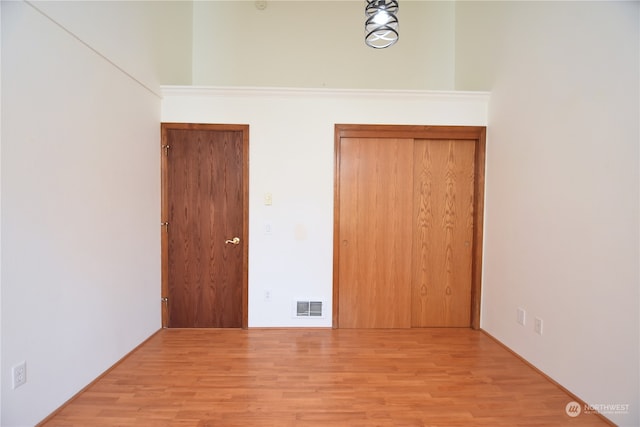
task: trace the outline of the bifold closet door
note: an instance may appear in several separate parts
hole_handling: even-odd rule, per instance
[[[475,140],[414,140],[414,210],[412,301],[412,327],[470,327],[473,240],[474,232],[474,194]]]
[[[341,328],[411,328],[411,302],[413,209],[413,160],[414,152],[413,139],[342,138],[340,145],[339,184],[340,227],[339,254],[339,324]]]

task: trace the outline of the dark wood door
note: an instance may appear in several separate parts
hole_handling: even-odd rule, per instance
[[[163,200],[166,224],[166,289],[163,295],[166,299],[166,326],[174,328],[221,328],[246,326],[246,187],[247,129],[230,126],[163,124],[163,146],[166,159]]]

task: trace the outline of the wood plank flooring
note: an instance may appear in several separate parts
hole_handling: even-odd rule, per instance
[[[564,410],[572,398],[483,333],[467,329],[356,330],[352,329],[260,329],[238,330],[206,329],[167,329],[161,331],[43,424],[47,426],[188,426],[198,427],[221,426],[496,426],[603,426],[608,424],[597,416],[583,414],[571,419]]]

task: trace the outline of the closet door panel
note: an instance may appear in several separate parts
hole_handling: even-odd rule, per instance
[[[412,233],[413,225],[411,218],[413,210],[413,139],[342,138],[340,144],[339,183],[340,228],[339,233],[339,324],[341,328],[407,328],[411,326]]]
[[[413,327],[470,327],[473,240],[474,228],[474,174],[475,142],[470,140],[416,140],[414,146],[414,203],[413,263],[411,323]]]

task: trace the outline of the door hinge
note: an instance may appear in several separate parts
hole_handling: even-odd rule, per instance
[[[165,144],[167,145],[163,145],[162,148],[163,149],[165,150],[165,155],[167,155],[168,157],[170,146],[171,145]]]
[[[164,329],[168,328],[168,301],[168,297],[161,297],[161,301],[162,307],[161,309],[163,313],[162,314],[162,328]]]
[[[161,225],[163,227],[165,227],[165,230],[168,231],[169,222],[162,222]]]

